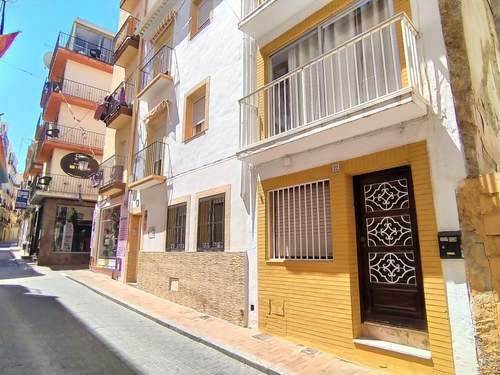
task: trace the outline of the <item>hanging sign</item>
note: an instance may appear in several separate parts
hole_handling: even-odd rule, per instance
[[[23,189],[19,190],[18,189],[15,204],[15,209],[26,209],[28,205],[29,195],[29,190],[21,190]]]

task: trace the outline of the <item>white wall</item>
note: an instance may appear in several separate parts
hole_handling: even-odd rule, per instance
[[[169,116],[159,125],[164,127],[164,141],[167,145],[167,184],[141,191],[142,208],[148,212],[148,227],[155,225],[155,239],[150,239],[146,230],[142,237],[142,251],[165,251],[166,207],[171,200],[189,196],[190,202],[188,216],[189,226],[188,251],[196,251],[196,194],[208,190],[230,185],[230,240],[225,245],[226,251],[247,251],[251,271],[249,304],[257,305],[256,276],[256,253],[252,238],[252,221],[241,197],[241,162],[237,160],[235,154],[238,149],[239,135],[239,113],[238,100],[242,97],[243,71],[243,34],[237,29],[240,1],[236,0],[225,1],[215,0],[212,22],[192,39],[188,39],[189,2],[175,1],[174,8],[182,5],[175,20],[173,43],[177,68],[174,72],[174,83],[164,95],[148,101],[141,100],[138,112],[139,119],[137,127],[136,150],[146,146],[148,127],[140,120],[157,104],[165,98],[171,101]],[[210,81],[209,104],[209,127],[205,134],[187,142],[183,142],[183,123],[184,101],[186,93],[208,77]],[[250,323],[255,325],[257,308],[249,314]]]

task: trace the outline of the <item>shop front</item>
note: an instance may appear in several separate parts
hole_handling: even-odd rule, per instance
[[[126,244],[127,238],[126,239],[128,216],[128,212],[126,206],[125,199],[121,196],[107,201],[101,201],[96,207],[94,212],[93,233],[94,238],[92,240],[93,245],[91,267],[92,271],[105,273],[114,278],[119,278],[121,267],[121,255]]]

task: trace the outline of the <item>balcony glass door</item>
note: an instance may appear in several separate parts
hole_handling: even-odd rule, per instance
[[[328,112],[338,112],[383,95],[395,90],[399,83],[399,75],[394,73],[397,62],[394,57],[398,55],[393,50],[395,37],[393,27],[387,27],[373,33],[371,37],[362,39],[353,44],[348,44],[336,53],[329,56],[324,62],[326,85],[325,101],[327,101]],[[363,3],[358,7],[322,26],[321,32],[323,52],[327,53],[340,47],[351,39],[380,24],[391,16],[393,12],[392,0],[373,0]],[[335,86],[336,92],[332,91]],[[342,85],[337,84],[342,81]]]
[[[304,74],[291,75],[289,79],[284,79],[272,88],[269,93],[270,109],[269,117],[271,122],[270,135],[273,136],[297,127],[303,124],[305,118],[306,122],[314,117],[314,112],[321,109],[313,104],[319,103],[319,98],[318,91],[320,86],[321,74],[319,70],[306,68]],[[278,80],[282,77],[319,56],[320,52],[319,41],[317,32],[316,30],[291,45],[286,47],[271,57],[271,80]]]
[[[393,13],[392,0],[371,0],[360,2],[355,6],[334,17],[294,43],[283,48],[270,57],[270,80],[276,82],[267,90],[268,110],[266,115],[269,119],[268,136],[274,136],[300,126],[353,107],[391,92],[400,87],[400,81],[396,47],[397,41],[394,26],[388,26],[374,32],[370,38],[364,38],[351,43],[346,43],[389,18]],[[326,56],[318,61],[313,61],[322,54]]]

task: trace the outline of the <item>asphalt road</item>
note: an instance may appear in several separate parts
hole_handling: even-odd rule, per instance
[[[39,273],[21,261],[16,261],[8,250],[0,248],[0,375],[27,374],[31,375],[86,374],[125,374],[254,375],[262,373],[216,351],[181,335],[119,305],[66,278],[59,272],[46,271]]]

